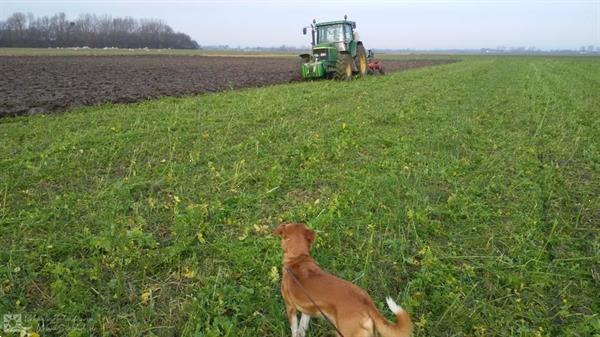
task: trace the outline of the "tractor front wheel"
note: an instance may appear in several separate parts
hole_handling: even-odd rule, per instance
[[[352,61],[353,63],[352,57],[348,54],[339,54],[336,64],[336,69],[335,73],[334,78],[338,80],[350,80],[352,77]]]
[[[368,70],[368,66],[366,50],[362,44],[358,44],[356,52],[357,52],[356,56],[356,60],[358,72],[361,77],[367,75]]]

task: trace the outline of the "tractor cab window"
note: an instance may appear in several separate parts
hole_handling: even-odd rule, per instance
[[[345,24],[345,41],[351,41],[353,39],[352,32],[352,26],[349,24]]]
[[[321,26],[317,27],[317,43],[324,43],[339,42],[344,40],[344,31],[343,27],[340,23],[339,25],[333,25]]]

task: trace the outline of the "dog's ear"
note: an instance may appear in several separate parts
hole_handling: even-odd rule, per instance
[[[306,228],[305,231],[305,237],[309,244],[309,246],[311,246],[315,238],[315,232],[312,230],[308,228]]]
[[[274,229],[272,233],[277,236],[282,236],[284,230],[286,226],[286,224],[282,224],[284,223],[280,224]]]

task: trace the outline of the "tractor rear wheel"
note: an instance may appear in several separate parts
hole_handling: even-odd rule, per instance
[[[336,64],[336,69],[335,73],[334,78],[338,80],[350,80],[352,77],[352,61],[353,63],[352,57],[348,54],[339,54]]]
[[[368,68],[367,55],[366,51],[363,45],[359,44],[357,47],[356,62],[359,76],[366,76],[368,72]]]

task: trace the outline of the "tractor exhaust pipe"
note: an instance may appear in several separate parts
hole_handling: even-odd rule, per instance
[[[313,19],[313,23],[311,25],[311,34],[312,40],[311,44],[314,48],[315,44],[315,31],[316,19]]]

